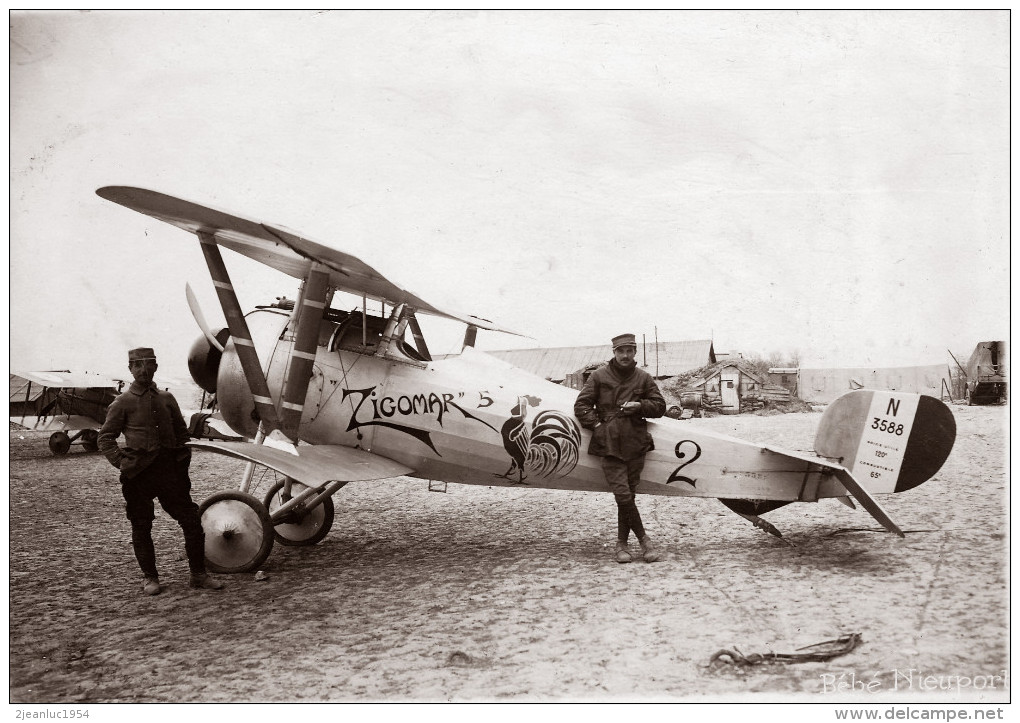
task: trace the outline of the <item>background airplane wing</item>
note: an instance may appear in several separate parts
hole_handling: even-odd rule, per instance
[[[308,239],[284,228],[255,221],[150,190],[120,186],[98,188],[96,193],[101,197],[196,234],[200,232],[211,235],[222,246],[300,280],[306,276],[311,262],[317,262],[329,268],[329,284],[336,289],[385,301],[392,305],[407,303],[418,311],[459,321],[479,328],[523,336],[518,332],[501,327],[488,320],[470,315],[451,312],[435,307],[411,292],[390,281],[373,268],[356,257]]]
[[[11,373],[40,386],[52,388],[111,388],[116,389],[120,386],[121,382],[105,376],[89,372],[43,371],[18,371],[12,370]]]
[[[192,441],[187,444],[195,448],[208,450],[265,466],[311,487],[319,487],[331,481],[363,481],[389,478],[414,473],[412,468],[366,451],[338,445],[310,445],[297,447],[297,456],[287,451],[263,445],[241,442]]]
[[[86,429],[99,429],[102,425],[102,420],[80,415],[41,416],[30,416],[20,417],[12,415],[9,420],[32,431],[70,431]]]

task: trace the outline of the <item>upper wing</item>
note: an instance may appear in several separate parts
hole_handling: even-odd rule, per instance
[[[189,446],[219,453],[260,464],[311,487],[319,487],[331,481],[357,481],[382,479],[414,473],[412,468],[366,451],[338,445],[310,445],[298,447],[296,455],[286,451],[264,445],[240,442],[191,441]]]
[[[329,283],[333,288],[385,301],[394,305],[405,303],[422,312],[456,320],[483,329],[523,335],[475,316],[450,312],[435,307],[409,291],[388,280],[373,268],[356,257],[310,240],[281,227],[258,222],[153,191],[132,187],[110,186],[98,189],[96,193],[101,197],[191,232],[209,234],[221,245],[290,276],[301,279],[307,275],[311,262],[317,262],[329,268]]]

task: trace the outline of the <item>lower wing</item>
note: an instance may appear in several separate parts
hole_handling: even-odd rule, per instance
[[[211,451],[265,466],[308,486],[316,488],[333,481],[363,481],[389,478],[414,473],[414,469],[367,451],[338,445],[308,445],[297,447],[297,454],[265,445],[242,442],[193,441],[188,443],[190,447]]]

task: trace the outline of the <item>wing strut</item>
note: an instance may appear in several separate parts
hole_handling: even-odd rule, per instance
[[[306,396],[313,369],[320,327],[326,304],[329,277],[327,268],[314,264],[304,282],[302,292],[295,307],[295,338],[284,389],[282,431],[292,442],[296,442]]]
[[[280,422],[246,321],[236,296],[216,241],[212,235],[197,230],[203,253],[205,258],[225,316],[248,385],[252,393],[257,412],[267,435],[280,428]]]
[[[416,317],[412,314],[409,319],[409,324],[418,351],[424,359],[428,361],[432,359],[431,355],[427,346],[418,321]]]

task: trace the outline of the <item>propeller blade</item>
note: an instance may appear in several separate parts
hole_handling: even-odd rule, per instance
[[[222,353],[225,347],[218,341],[208,325],[199,305],[198,301],[189,283],[186,283],[186,294],[189,307],[196,322],[206,338],[212,346]]]
[[[235,293],[216,241],[212,235],[198,231],[201,247],[222,307],[246,381],[251,392],[257,412],[267,434],[280,428],[279,418],[246,321]]]

